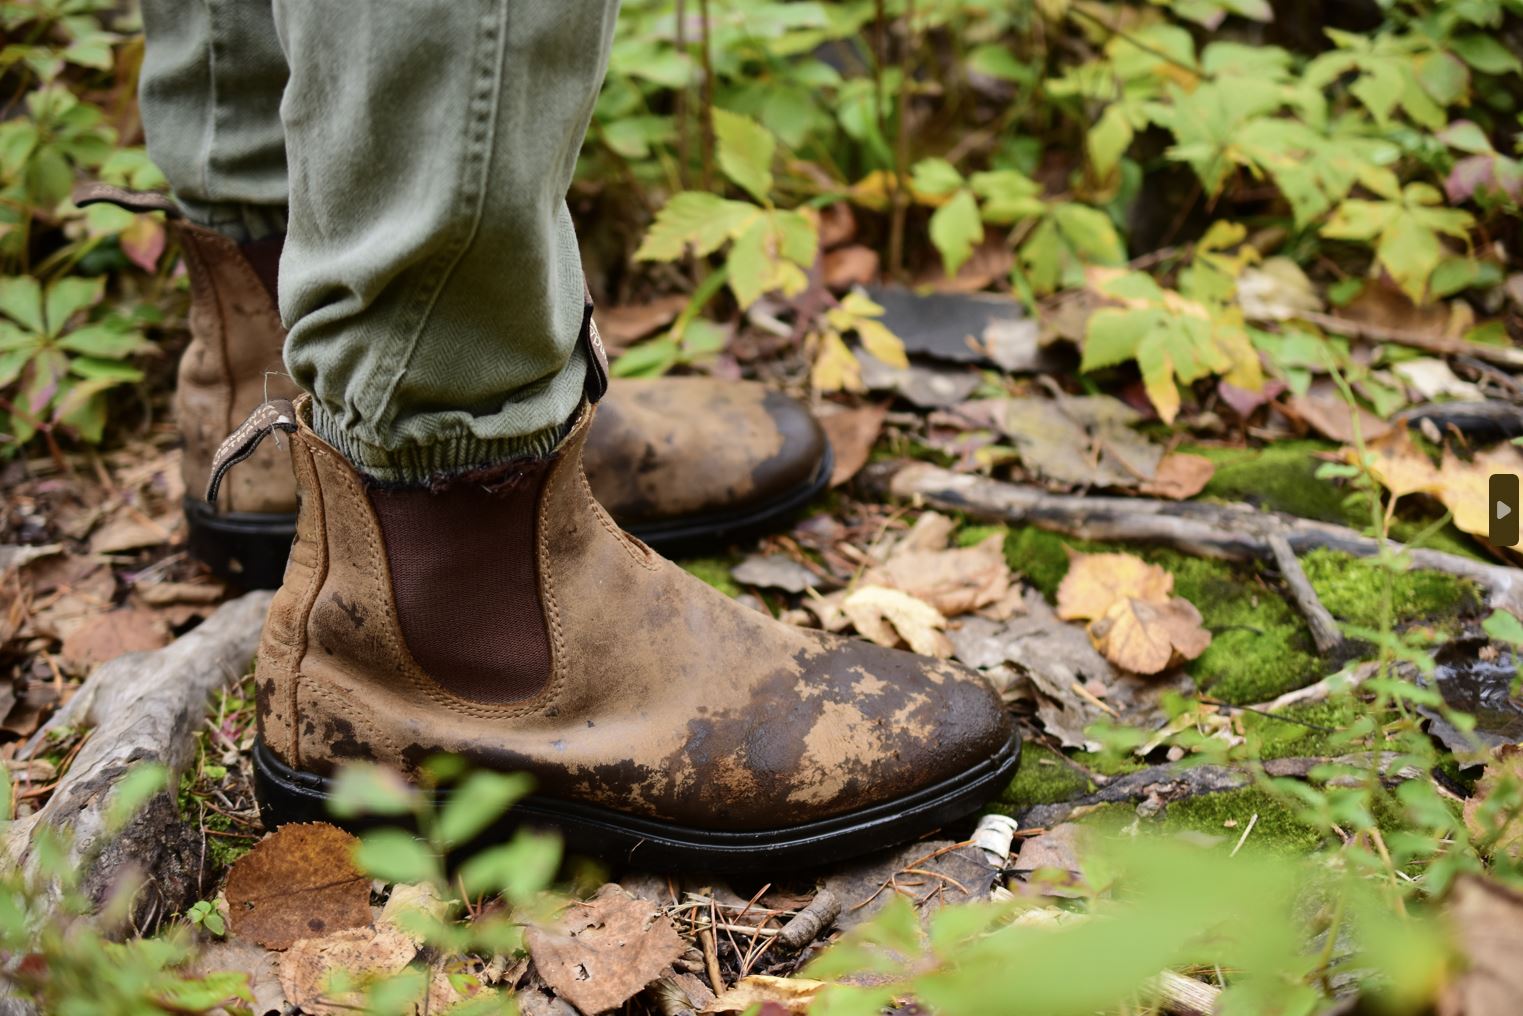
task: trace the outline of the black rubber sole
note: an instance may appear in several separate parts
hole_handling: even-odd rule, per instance
[[[775,829],[731,832],[699,829],[623,814],[605,808],[532,795],[523,800],[477,842],[499,842],[519,826],[551,828],[560,831],[568,853],[599,857],[609,862],[649,870],[691,869],[724,873],[796,870],[827,864],[904,842],[970,815],[1006,787],[1019,763],[1021,742],[1017,733],[1000,753],[954,777],[894,801],[812,823]],[[259,742],[254,748],[255,790],[264,824],[270,829],[289,822],[334,821],[326,807],[332,784],[327,778],[290,769]]]
[[[279,587],[295,532],[296,514],[218,513],[199,498],[186,497],[184,506],[189,526],[189,548],[192,554],[209,566],[218,577],[248,590]],[[666,557],[692,555],[775,530],[801,512],[828,484],[834,468],[834,455],[827,444],[823,460],[811,481],[775,500],[740,511],[713,513],[644,526],[627,527],[629,532]]]
[[[689,555],[719,548],[776,530],[796,516],[817,496],[827,488],[834,469],[834,453],[827,442],[821,463],[809,482],[769,502],[749,506],[745,509],[688,516],[668,521],[643,525],[623,525],[628,532],[664,556],[671,557]]]
[[[268,589],[280,586],[295,533],[296,513],[219,513],[204,500],[187,496],[184,501],[190,553],[209,567],[220,578],[245,589]]]

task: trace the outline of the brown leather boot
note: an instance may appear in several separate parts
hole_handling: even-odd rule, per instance
[[[374,760],[410,773],[436,752],[457,753],[479,766],[534,774],[538,792],[515,811],[517,818],[559,826],[572,849],[651,866],[690,865],[729,870],[813,864],[903,841],[972,812],[1006,785],[1017,761],[1019,742],[997,696],[979,675],[958,666],[785,624],[726,598],[622,532],[593,497],[581,465],[596,414],[588,402],[559,448],[545,459],[515,461],[423,489],[372,485],[305,424],[304,403],[264,406],[221,453],[215,477],[272,426],[287,430],[302,498],[291,562],[266,624],[256,670],[260,740],[255,753],[258,794],[267,825],[323,818],[331,773],[345,760]]]
[[[688,552],[761,532],[786,522],[827,485],[833,464],[828,442],[805,406],[760,384],[695,378],[613,381],[586,450],[587,471],[595,493],[620,524],[662,552]],[[180,208],[167,196],[93,184],[76,193],[75,203],[109,202],[131,210],[164,212],[182,247],[191,283],[190,342],[180,366],[176,408],[185,443],[183,466],[191,551],[220,575],[250,589],[279,586],[296,524],[296,487],[283,451],[263,448],[223,486],[214,506],[196,496],[207,488],[212,452],[252,410],[267,399],[296,397],[297,389],[284,371],[281,356],[285,336],[275,295],[281,236],[242,245],[186,221]]]

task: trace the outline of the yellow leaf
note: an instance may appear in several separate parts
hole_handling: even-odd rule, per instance
[[[909,364],[902,341],[881,322],[868,318],[857,320],[855,328],[857,336],[869,353],[877,359],[887,364],[901,368],[908,368]]]
[[[1102,618],[1116,601],[1130,597],[1157,603],[1167,603],[1173,591],[1173,576],[1163,569],[1131,555],[1121,553],[1071,554],[1069,569],[1058,589],[1057,598],[1057,615],[1064,620]]]
[[[1114,602],[1103,617],[1091,623],[1089,633],[1098,650],[1108,659],[1122,669],[1139,674],[1156,674],[1184,661],[1198,657],[1210,644],[1212,635],[1202,627],[1202,618],[1194,606],[1181,597],[1173,597],[1161,604],[1131,597]]]
[[[952,645],[943,632],[946,625],[946,618],[932,606],[902,591],[882,586],[864,586],[855,590],[843,601],[841,608],[860,634],[878,644],[893,648],[903,642],[915,653],[945,659],[952,655]]]
[[[861,373],[859,364],[839,334],[833,331],[827,331],[821,337],[821,346],[811,371],[811,383],[815,390],[824,392],[837,391],[862,392],[866,390],[861,378]]]
[[[811,1004],[826,982],[817,980],[759,975],[750,975],[742,979],[703,1008],[702,1013],[707,1014],[739,1013],[771,1002],[792,1014],[806,1014]]]

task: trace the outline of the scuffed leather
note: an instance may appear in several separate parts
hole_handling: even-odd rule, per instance
[[[828,447],[822,430],[803,405],[758,383],[725,381],[699,377],[615,380],[590,432],[585,452],[585,467],[596,498],[621,525],[631,528],[693,516],[740,511],[783,498],[812,482],[820,468]]]
[[[180,362],[176,400],[177,417],[184,440],[183,475],[187,491],[197,495],[206,490],[216,449],[251,411],[270,398],[294,399],[299,391],[286,373],[280,356],[285,335],[273,297],[234,240],[182,220],[170,222],[181,245],[191,283],[190,342]],[[216,504],[224,512],[285,514],[295,510],[296,493],[287,453],[272,443],[259,449],[222,485]]]
[[[537,519],[538,588],[551,636],[550,670],[540,694],[522,702],[491,706],[455,697],[416,664],[401,634],[381,532],[357,474],[304,424],[292,444],[303,493],[297,548],[267,624],[256,673],[261,730],[270,749],[297,769],[325,773],[345,759],[373,759],[411,772],[437,751],[457,752],[481,765],[534,773],[542,793],[701,828],[737,830],[789,826],[884,802],[964,771],[1009,743],[1010,723],[996,695],[979,675],[958,666],[779,623],[718,593],[622,533],[593,497],[580,462],[595,411],[589,406],[559,450],[543,489]]]

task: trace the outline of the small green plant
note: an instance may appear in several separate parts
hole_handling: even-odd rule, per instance
[[[216,938],[221,938],[225,936],[227,930],[225,921],[213,902],[203,900],[195,903],[185,912],[186,919],[194,926],[201,927]]]

